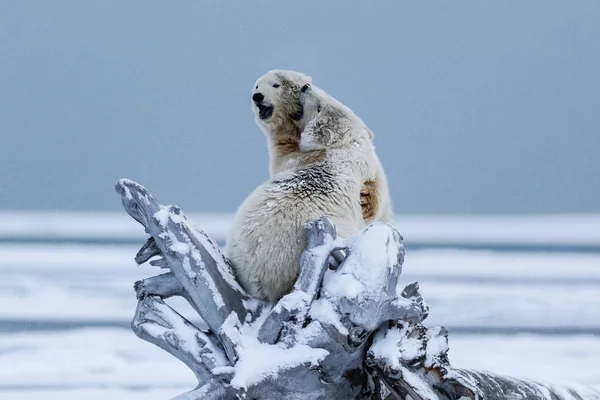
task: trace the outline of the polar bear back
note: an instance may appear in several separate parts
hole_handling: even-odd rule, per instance
[[[336,225],[340,236],[345,237],[365,227],[360,204],[357,200],[360,194],[361,185],[354,175],[356,172],[326,161],[292,171],[281,173],[257,188],[241,206],[232,227],[231,236],[227,244],[227,255],[234,265],[238,279],[253,296],[274,301],[290,291],[298,275],[300,256],[306,245],[306,239],[302,228],[305,223],[311,222],[324,215],[330,218]]]

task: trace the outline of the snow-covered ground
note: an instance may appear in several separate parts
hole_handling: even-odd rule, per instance
[[[600,248],[600,214],[569,214],[563,215],[487,216],[431,216],[397,215],[395,225],[408,243],[443,244],[481,244],[498,243],[508,245],[570,245],[595,246]],[[29,212],[0,210],[0,241],[7,239],[73,239],[126,241],[145,237],[138,223],[128,217],[122,212],[89,213],[85,212],[59,213],[55,212]],[[226,214],[191,213],[188,217],[217,239],[223,239],[234,216]]]
[[[83,399],[110,398],[114,400],[143,399],[167,399],[194,387],[195,381],[193,374],[182,364],[166,353],[151,345],[138,339],[129,330],[114,328],[88,328],[61,332],[44,332],[12,334],[0,334],[0,399]],[[600,383],[600,371],[597,367],[600,356],[600,338],[589,336],[544,337],[528,335],[506,336],[455,335],[450,338],[451,360],[456,366],[477,368],[552,382],[565,381],[593,384]]]
[[[138,339],[127,327],[136,305],[132,287],[134,281],[160,272],[150,266],[136,267],[133,258],[139,247],[130,243],[144,240],[142,228],[125,215],[80,214],[76,215],[9,213],[0,213],[0,399],[160,399],[166,399],[193,387],[194,375],[168,354]],[[417,279],[432,310],[428,325],[442,324],[450,327],[451,360],[455,366],[476,368],[552,382],[560,380],[600,385],[600,252],[538,252],[449,249],[413,249],[408,251],[402,278],[407,283]],[[600,246],[600,215],[561,217],[462,218],[454,217],[409,217],[397,223],[407,242],[417,236],[420,242],[528,244],[559,245],[563,244]],[[192,219],[221,241],[231,217],[198,215]],[[98,239],[103,244],[67,243],[68,238]],[[178,300],[171,303],[187,312],[189,306]]]
[[[430,322],[458,328],[483,328],[500,327],[574,329],[597,329],[600,333],[600,308],[592,305],[600,299],[600,254],[524,253],[454,250],[415,250],[407,253],[402,277],[405,282],[419,280],[424,295],[432,309]],[[132,286],[136,280],[160,273],[157,268],[135,265],[133,258],[139,248],[132,245],[95,246],[91,245],[64,245],[0,244],[0,271],[3,277],[0,281],[0,330],[9,321],[87,322],[92,321],[104,323],[126,322],[133,314],[135,307]],[[184,301],[175,302],[187,309]]]

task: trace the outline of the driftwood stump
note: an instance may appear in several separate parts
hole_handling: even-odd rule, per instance
[[[448,332],[443,328],[428,328],[422,323],[428,314],[428,308],[420,294],[417,282],[402,288],[399,282],[404,256],[402,237],[392,226],[376,222],[348,239],[337,238],[336,229],[326,217],[304,226],[308,244],[302,256],[300,273],[292,292],[273,305],[250,298],[236,280],[232,268],[213,240],[191,224],[176,206],[161,206],[143,186],[128,180],[120,180],[115,186],[127,213],[143,225],[150,237],[135,257],[137,264],[148,262],[169,272],[134,283],[139,304],[132,322],[132,330],[141,338],[167,351],[187,365],[196,375],[198,384],[196,388],[175,398],[180,400],[211,399],[459,399],[600,399],[600,392],[584,387],[560,387],[451,367],[448,358]],[[198,328],[162,301],[171,296],[183,296],[201,317],[203,324]]]

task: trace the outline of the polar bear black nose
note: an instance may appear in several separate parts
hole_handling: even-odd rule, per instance
[[[263,101],[264,97],[265,96],[261,93],[255,93],[254,95],[253,93],[252,100],[257,103]]]

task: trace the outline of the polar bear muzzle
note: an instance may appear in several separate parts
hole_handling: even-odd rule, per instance
[[[272,106],[267,106],[263,104],[256,104],[257,107],[259,111],[259,117],[261,120],[265,120],[271,117],[275,108]]]
[[[259,111],[259,117],[262,121],[263,120],[270,118],[273,114],[274,108],[272,105],[268,105],[264,104],[264,95],[261,93],[254,93],[252,97],[252,99],[254,102]]]

